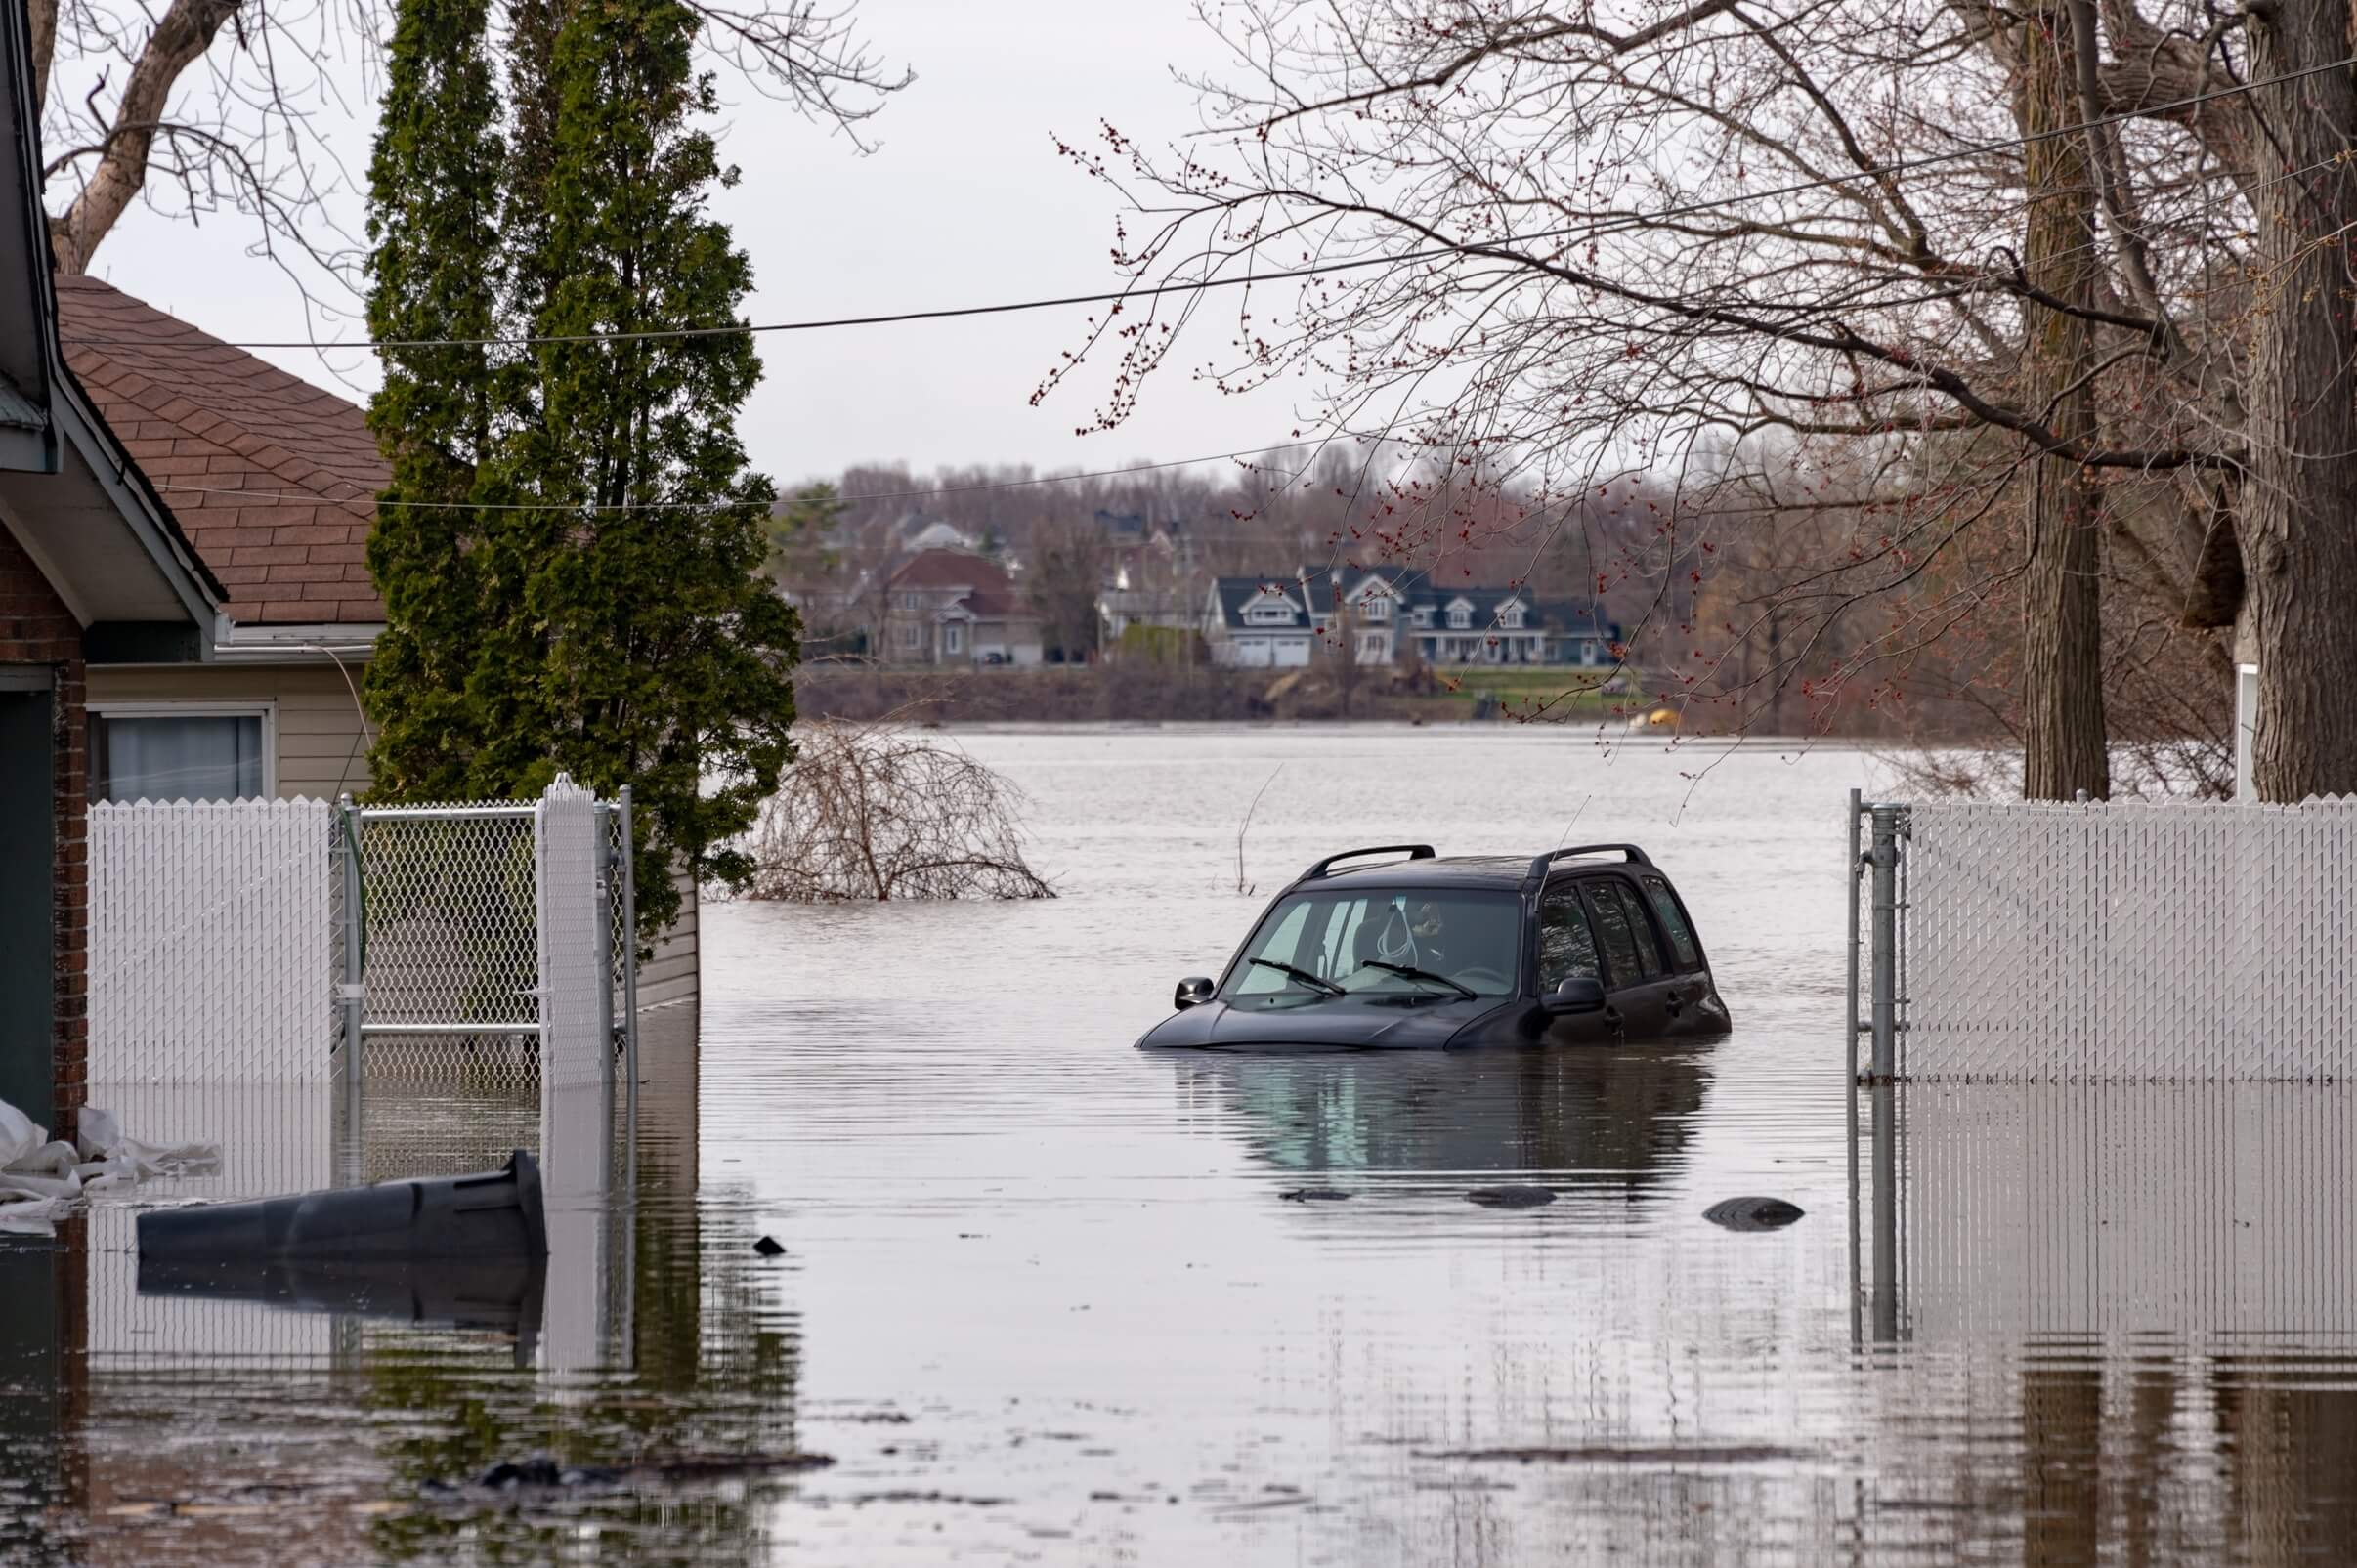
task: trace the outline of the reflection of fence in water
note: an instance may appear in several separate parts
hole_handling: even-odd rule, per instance
[[[1872,1192],[1868,1213],[1900,1229],[1892,1249],[1900,1333],[1920,1340],[2135,1334],[2333,1336],[2357,1333],[2357,1087],[2256,1082],[2202,1084],[1917,1084],[1880,1092],[1898,1096],[1898,1194]]]

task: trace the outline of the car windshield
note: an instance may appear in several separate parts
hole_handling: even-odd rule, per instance
[[[1519,898],[1507,892],[1361,888],[1295,893],[1279,902],[1254,934],[1220,995],[1268,1005],[1305,1004],[1343,994],[1507,996],[1517,991],[1521,926]]]

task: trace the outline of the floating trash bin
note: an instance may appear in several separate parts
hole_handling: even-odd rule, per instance
[[[153,1210],[137,1217],[140,1263],[251,1261],[407,1262],[426,1259],[544,1258],[548,1249],[539,1172],[532,1156],[518,1149],[500,1171],[448,1178],[410,1180],[251,1202]]]

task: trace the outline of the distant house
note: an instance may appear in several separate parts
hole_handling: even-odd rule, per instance
[[[1543,603],[1526,586],[1485,587],[1437,584],[1404,567],[1302,569],[1288,577],[1223,577],[1213,584],[1202,623],[1215,662],[1237,667],[1300,667],[1310,662],[1314,647],[1348,632],[1358,663],[1388,665],[1411,655],[1433,665],[1608,665],[1619,629],[1590,609],[1563,603]]]
[[[976,537],[944,521],[921,523],[915,519],[904,520],[902,532],[903,544],[909,551],[918,552],[943,550],[978,554],[982,543]]]
[[[887,578],[884,597],[884,622],[877,647],[886,663],[945,665],[1007,664],[1035,665],[1043,661],[1042,628],[1004,568],[988,558],[962,550],[925,550],[902,564]]]
[[[1297,668],[1308,665],[1318,631],[1300,583],[1281,578],[1221,577],[1212,584],[1201,626],[1215,663],[1233,667]]]

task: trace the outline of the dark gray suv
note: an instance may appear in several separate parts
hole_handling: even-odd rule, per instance
[[[1732,1024],[1690,916],[1666,875],[1636,845],[1596,843],[1534,857],[1437,858],[1430,845],[1393,845],[1348,851],[1318,862],[1272,901],[1219,981],[1199,976],[1180,981],[1174,1000],[1179,1010],[1138,1040],[1144,1048],[1430,1048],[1515,1044],[1607,1042],[1720,1035]],[[1343,864],[1379,856],[1406,856],[1364,866]]]

